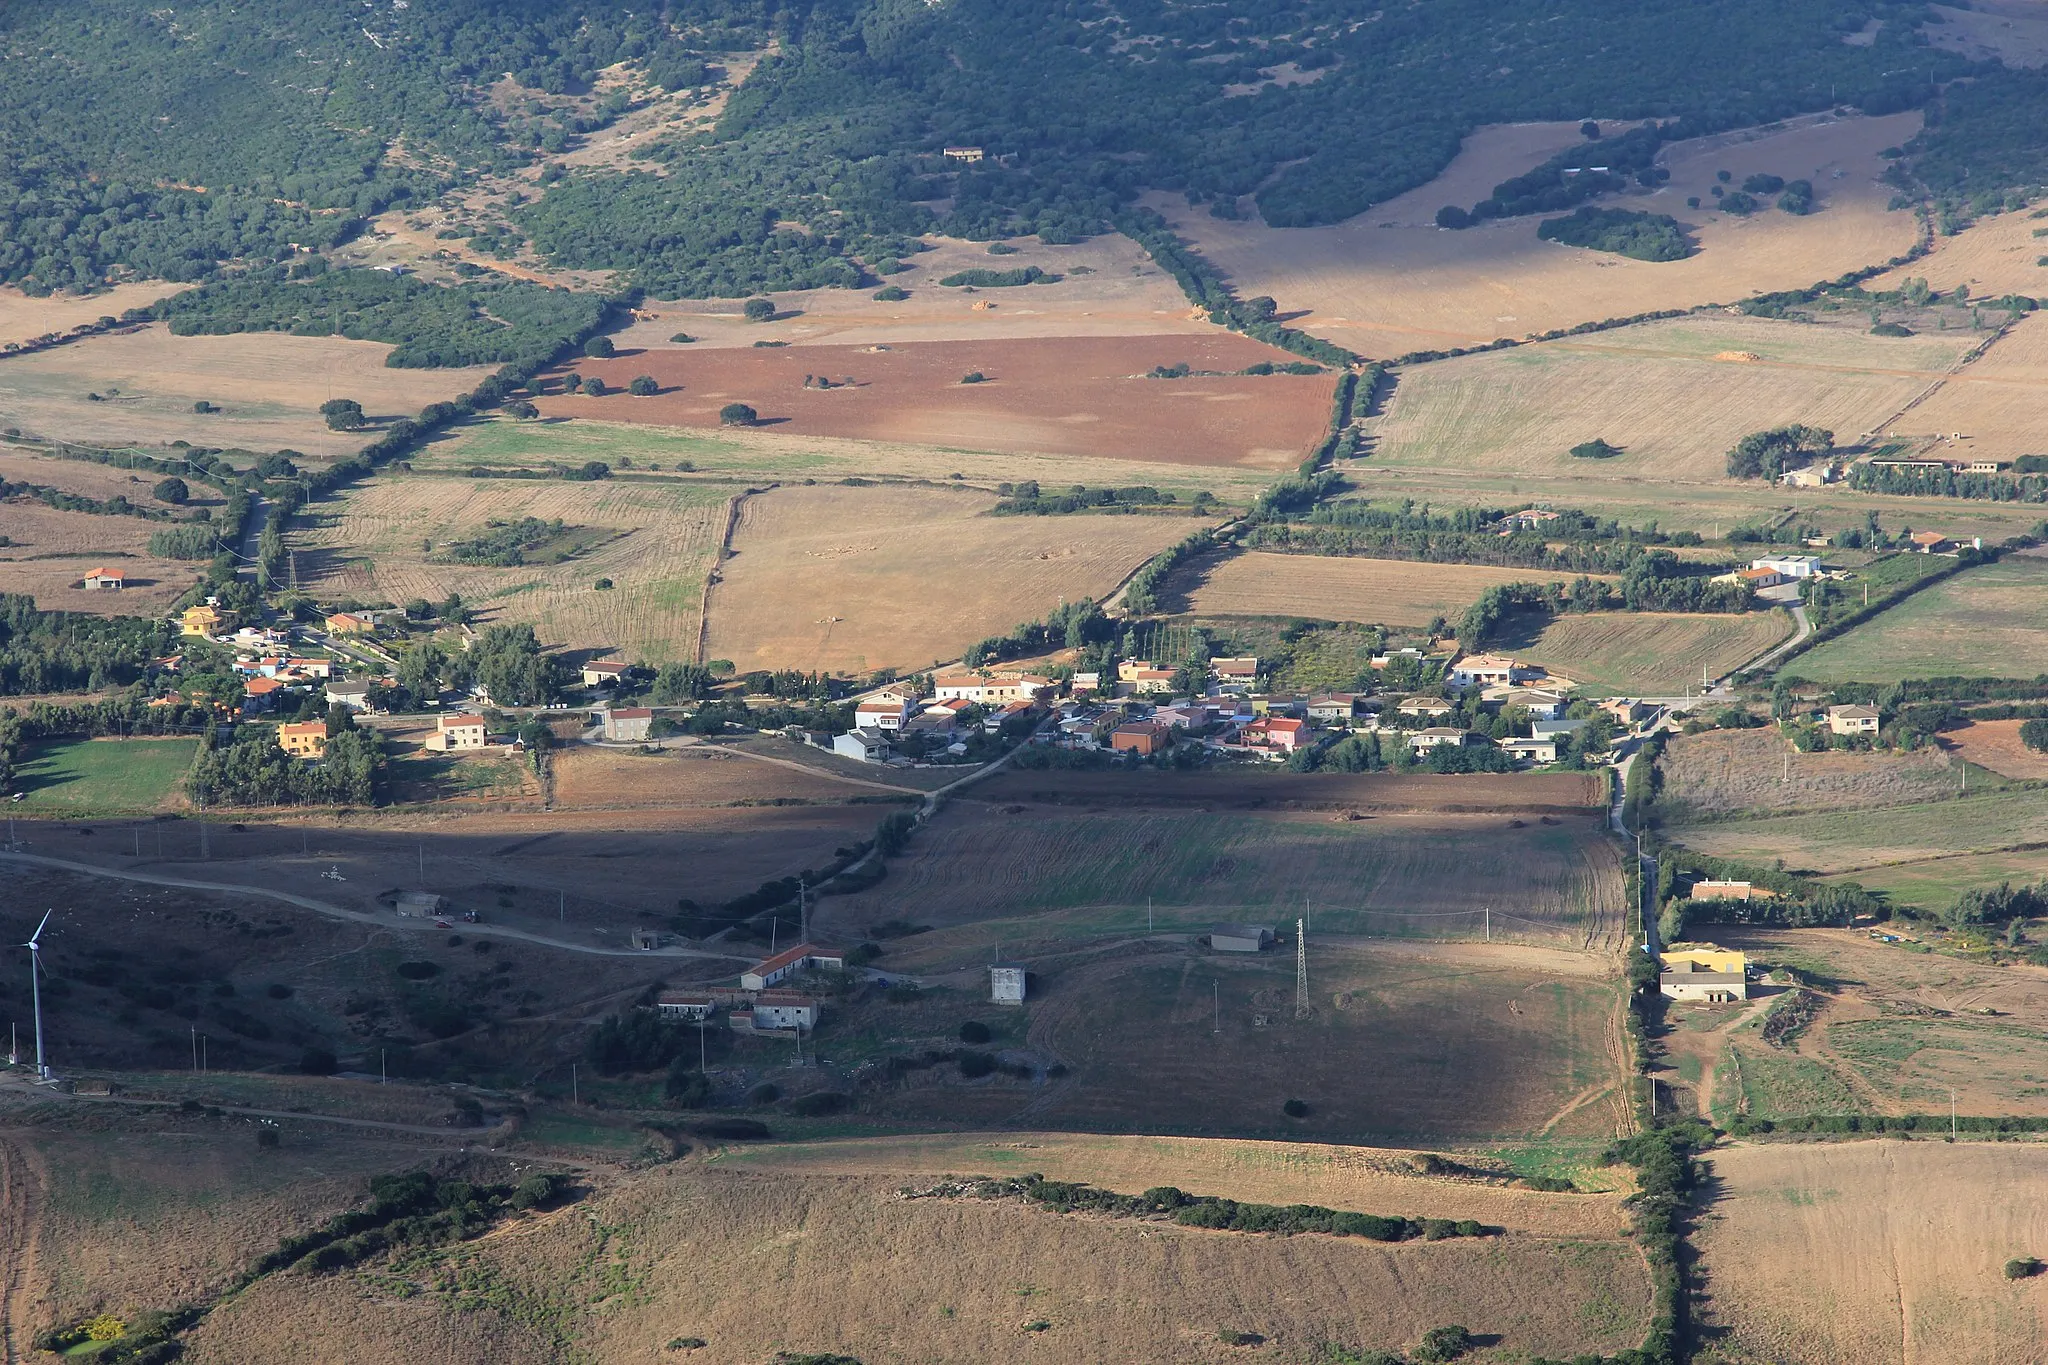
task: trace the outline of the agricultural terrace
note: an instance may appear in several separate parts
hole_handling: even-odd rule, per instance
[[[1624,613],[1612,612],[1556,617],[1520,638],[1508,634],[1495,643],[1500,650],[1545,666],[1599,691],[1672,696],[1701,686],[1703,675],[1719,679],[1788,638],[1794,629],[1786,613],[1774,610],[1737,615]]]
[[[536,469],[551,462],[572,466],[600,460],[632,479],[807,477],[823,481],[855,477],[965,482],[992,491],[997,483],[1031,481],[1060,490],[1078,481],[1092,487],[1123,487],[1138,478],[1185,501],[1202,490],[1227,500],[1248,502],[1273,481],[1271,472],[1246,468],[1152,465],[1134,473],[1128,460],[1061,455],[1006,454],[996,457],[944,448],[813,436],[793,439],[777,427],[706,430],[579,419],[544,422],[521,421],[499,414],[465,424],[447,439],[435,442],[412,461],[414,468],[465,471],[474,466]]]
[[[1921,126],[1918,112],[1871,118],[1817,115],[1672,145],[1659,157],[1673,177],[1655,193],[1608,196],[1601,205],[1673,214],[1699,248],[1688,260],[1651,263],[1539,241],[1537,216],[1498,220],[1455,232],[1437,229],[1433,216],[1446,204],[1472,205],[1502,181],[1530,170],[1559,149],[1556,141],[1481,130],[1436,181],[1328,227],[1271,229],[1254,214],[1232,222],[1191,207],[1178,195],[1152,194],[1146,200],[1247,296],[1271,295],[1286,313],[1307,312],[1292,324],[1374,357],[1473,344],[1651,311],[1733,302],[1754,293],[1800,287],[1903,254],[1915,243],[1916,223],[1910,212],[1886,210],[1894,190],[1877,179],[1888,168],[1880,150],[1907,142]],[[1746,218],[1684,207],[1687,197],[1706,198],[1724,168],[1739,181],[1757,172],[1813,181],[1821,211],[1801,218],[1769,209]]]
[[[1061,338],[1215,336],[1216,328],[1191,307],[1177,283],[1130,239],[1111,233],[1068,244],[1047,244],[1028,236],[1009,241],[1010,253],[991,257],[988,243],[957,240],[933,234],[921,239],[928,247],[901,262],[908,268],[885,280],[908,293],[903,300],[877,300],[870,290],[825,289],[776,292],[777,318],[764,324],[745,320],[740,301],[691,300],[643,303],[633,326],[613,336],[620,347],[665,349],[678,331],[694,337],[693,348],[750,347],[757,341],[779,341],[798,347]],[[971,269],[1022,269],[1033,267],[1061,278],[1024,287],[970,290],[938,286],[937,280]]]
[[[461,1249],[464,1282],[491,1285],[488,1299],[414,1293],[366,1314],[355,1276],[271,1276],[214,1310],[190,1338],[201,1359],[269,1359],[289,1339],[348,1340],[352,1362],[401,1365],[456,1340],[476,1357],[517,1363],[579,1357],[610,1364],[635,1359],[684,1330],[714,1344],[714,1360],[766,1361],[782,1346],[874,1361],[906,1358],[952,1365],[1003,1359],[1041,1330],[1060,1357],[1150,1365],[1220,1357],[1219,1324],[1304,1354],[1332,1341],[1360,1351],[1411,1344],[1431,1327],[1460,1321],[1527,1352],[1613,1351],[1638,1343],[1647,1326],[1649,1289],[1641,1259],[1625,1241],[1516,1236],[1377,1244],[1355,1238],[1236,1235],[1148,1222],[1070,1217],[1008,1201],[901,1197],[903,1178],[753,1168],[720,1160],[654,1166],[605,1183],[568,1217],[539,1218]],[[524,1305],[613,1298],[615,1310],[534,1319]],[[630,1248],[631,1294],[616,1291],[619,1249]],[[1296,1278],[1316,1284],[1314,1295],[1274,1295],[1272,1286]]]
[[[703,587],[723,530],[727,488],[675,483],[487,481],[386,472],[310,505],[289,535],[301,582],[312,592],[402,603],[417,597],[437,602],[456,591],[488,624],[530,622],[545,644],[603,651],[652,662],[695,658]],[[515,522],[528,516],[576,527],[575,552],[563,562],[498,568],[450,561],[447,545],[485,532],[492,521]]]
[[[709,607],[707,655],[734,661],[741,670],[781,668],[861,673],[884,667],[921,667],[957,656],[970,644],[1048,614],[1063,602],[1106,596],[1143,562],[1201,525],[1186,516],[987,517],[992,499],[973,490],[819,486],[784,487],[746,498]]]
[[[60,740],[38,743],[29,749],[27,761],[17,766],[13,789],[26,794],[24,801],[9,808],[29,816],[60,817],[168,809],[197,751],[197,739]]]
[[[1705,1323],[1743,1354],[1798,1365],[1893,1365],[1932,1360],[1984,1365],[2027,1358],[2037,1350],[2044,1326],[2036,1292],[2005,1281],[2003,1263],[2048,1239],[2048,1150],[2036,1145],[1877,1140],[1847,1143],[1738,1145],[1715,1151],[1709,1159],[1719,1198],[1694,1235],[1708,1294],[1703,1295]]]
[[[1610,1136],[1627,1120],[1620,1032],[1621,988],[1596,974],[1563,976],[1514,964],[1509,952],[1421,956],[1311,938],[1311,1015],[1296,1019],[1293,956],[1283,951],[1240,960],[1175,954],[1043,966],[1044,994],[1031,1019],[1032,1041],[1072,1066],[1075,1079],[1033,1107],[1046,1126],[1108,1131],[1278,1135],[1284,1131],[1326,1141],[1401,1136],[1459,1140],[1530,1135]],[[1280,1110],[1289,1097],[1307,1101],[1307,1117],[1290,1122]]]
[[[1681,824],[1688,820],[1760,811],[1853,809],[1939,800],[1956,794],[1961,781],[1955,758],[1932,748],[1909,753],[1840,751],[1801,753],[1774,727],[1672,736],[1661,758],[1662,783],[1656,814],[1666,824]]]
[[[152,558],[146,550],[151,533],[165,524],[140,518],[55,510],[37,501],[0,501],[0,531],[10,542],[0,550],[0,575],[7,591],[32,595],[41,609],[80,611],[109,615],[157,616],[198,579],[204,564]],[[120,567],[127,576],[124,590],[85,590],[82,576],[97,567]]]
[[[1947,380],[1938,391],[1887,431],[1887,437],[1919,437],[1931,443],[1936,437],[1963,437],[1942,442],[1938,453],[1952,457],[2010,460],[2021,455],[2042,453],[2040,414],[2048,403],[2048,319],[2037,314],[2019,320],[1979,358]],[[2048,270],[2037,268],[2033,289],[2048,285]],[[2038,255],[2045,242],[2030,240]]]
[[[979,924],[1004,940],[1115,936],[1154,925],[1165,932],[1200,933],[1216,920],[1288,921],[1307,910],[1318,932],[1435,939],[1481,937],[1491,907],[1495,938],[1577,947],[1604,946],[1614,937],[1623,900],[1617,856],[1593,816],[1378,815],[1350,820],[1347,813],[1105,809],[1095,803],[1070,813],[1039,809],[1020,819],[1029,797],[1010,785],[1006,807],[960,803],[892,863],[887,888],[834,899],[821,914],[822,922],[859,926],[899,917],[937,925]]]
[[[1445,466],[1474,471],[1687,483],[1724,481],[1726,452],[1747,432],[1795,422],[1830,429],[1844,446],[1879,426],[1942,376],[1980,337],[1966,332],[1884,339],[1855,328],[1722,316],[1704,316],[1649,323],[1594,335],[1449,360],[1405,370],[1384,415],[1366,424],[1377,437],[1372,464]],[[1607,461],[1575,458],[1570,449],[1597,436],[1625,452]]]
[[[1566,581],[1566,576],[1516,568],[1248,551],[1240,554],[1208,558],[1177,571],[1168,582],[1163,599],[1168,605],[1203,617],[1276,616],[1422,627],[1435,617],[1455,618],[1489,587],[1515,582]]]
[[[2026,723],[2021,719],[1971,721],[1957,729],[1942,732],[1940,742],[1965,761],[2006,777],[2025,780],[2048,780],[2048,755],[2029,747],[2020,739],[2019,730]]]
[[[579,361],[569,368],[586,382],[595,377],[610,391],[600,396],[553,394],[538,403],[543,415],[679,427],[718,428],[725,405],[745,402],[778,436],[825,436],[950,447],[956,450],[1113,458],[1131,462],[1285,470],[1297,464],[1326,430],[1335,380],[1333,374],[1241,376],[1247,366],[1295,364],[1298,357],[1216,328],[1204,336],[898,343],[890,346],[819,346],[756,349],[674,347]],[[634,378],[645,375],[659,383],[657,394],[638,397],[625,390]],[[1148,377],[1150,370],[1181,366],[1196,372],[1180,378]]]
[[[1701,853],[1768,864],[1782,858],[1787,867],[1825,873],[1854,873],[1891,864],[1913,863],[1962,853],[1999,851],[2038,841],[2048,817],[2048,789],[2023,789],[1873,809],[1786,815],[1732,821],[1670,825],[1664,832],[1674,841]]]
[[[1917,593],[1853,629],[1790,660],[1783,671],[1820,682],[1886,683],[1911,678],[1963,675],[2029,678],[2048,673],[2048,559],[2024,554],[1965,571]]]
[[[153,446],[180,438],[195,445],[260,450],[288,449],[327,459],[350,455],[375,438],[377,427],[468,391],[494,370],[490,367],[432,370],[385,368],[392,347],[380,343],[268,333],[175,337],[160,323],[130,332],[111,334],[0,362],[0,422],[40,436],[95,444]],[[355,398],[374,423],[369,431],[330,431],[317,409],[329,398]],[[221,410],[202,414],[193,409],[202,400]]]

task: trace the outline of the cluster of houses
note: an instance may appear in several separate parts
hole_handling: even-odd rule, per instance
[[[1261,660],[1248,656],[1213,659],[1201,680],[1143,658],[1120,661],[1114,675],[1077,671],[1064,687],[1048,676],[1018,669],[938,674],[932,679],[931,697],[921,697],[908,685],[881,690],[856,704],[854,729],[836,736],[804,735],[809,741],[861,762],[910,764],[898,749],[965,755],[969,727],[993,733],[1018,716],[1035,723],[1032,742],[1053,747],[1150,757],[1189,743],[1215,755],[1282,761],[1299,750],[1349,734],[1396,733],[1418,756],[1441,746],[1473,747],[1497,743],[1485,735],[1449,723],[1459,708],[1446,694],[1405,696],[1360,692],[1301,695],[1261,690]],[[1446,663],[1445,689],[1485,711],[1522,707],[1531,719],[1530,734],[1498,741],[1497,746],[1527,765],[1557,762],[1587,720],[1565,715],[1575,683],[1532,664],[1499,654],[1452,655]],[[1601,704],[1624,728],[1655,713],[1647,704],[1625,699]],[[1402,653],[1418,661],[1424,657],[1412,648],[1372,660],[1381,669]]]
[[[679,1022],[705,1022],[722,1011],[730,1028],[737,1033],[799,1038],[817,1027],[822,1003],[817,996],[784,985],[805,973],[844,973],[847,969],[846,954],[805,941],[762,960],[741,973],[734,989],[666,991],[657,996],[654,1008],[661,1018]],[[1000,960],[989,967],[992,1004],[1021,1005],[1027,996],[1029,972],[1025,964]]]

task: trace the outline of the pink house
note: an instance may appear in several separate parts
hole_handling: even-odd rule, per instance
[[[1241,732],[1242,742],[1250,746],[1271,748],[1290,754],[1309,740],[1310,734],[1308,723],[1300,719],[1269,716],[1246,725]]]

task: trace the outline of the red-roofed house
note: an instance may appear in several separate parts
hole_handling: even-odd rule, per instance
[[[284,689],[285,684],[274,678],[258,676],[248,680],[244,686],[245,698],[243,707],[247,710],[268,710],[274,703],[274,694]]]
[[[1151,755],[1170,747],[1173,741],[1170,727],[1150,721],[1140,721],[1118,726],[1112,732],[1110,738],[1112,750],[1135,753],[1142,757]]]
[[[1241,741],[1247,745],[1291,753],[1311,738],[1312,733],[1307,722],[1300,719],[1268,716],[1244,726],[1240,732]]]
[[[844,955],[836,950],[826,950],[809,943],[802,943],[757,963],[740,976],[741,989],[752,991],[766,990],[800,971],[811,969],[843,970]]]
[[[101,567],[90,570],[84,577],[83,584],[86,590],[99,590],[103,589],[120,590],[125,586],[125,576],[122,569]]]
[[[438,752],[477,750],[487,746],[487,725],[483,716],[470,714],[444,714],[439,717],[437,733],[426,737],[425,748]]]

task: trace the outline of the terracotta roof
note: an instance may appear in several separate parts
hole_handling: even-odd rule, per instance
[[[84,577],[119,578],[124,578],[125,574],[123,570],[116,568],[107,568],[103,567],[90,570]]]
[[[609,712],[609,716],[613,719],[650,719],[654,713],[651,708],[617,708]]]
[[[456,728],[486,728],[486,722],[482,716],[461,715],[459,716],[442,716],[440,723],[441,729],[446,730]]]
[[[245,692],[255,695],[265,695],[283,688],[285,684],[275,678],[265,677],[256,677],[249,680],[245,685]]]
[[[816,956],[839,960],[841,955],[838,951],[824,950],[811,943],[802,943],[757,963],[750,969],[754,974],[766,975],[779,970],[805,958]]]

